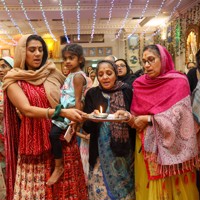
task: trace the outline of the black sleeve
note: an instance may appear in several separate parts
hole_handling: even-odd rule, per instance
[[[103,96],[98,88],[99,87],[94,87],[96,88],[91,88],[86,94],[85,101],[84,112],[88,113],[88,114],[92,113],[95,109],[99,110],[101,105],[103,107],[103,111],[105,111],[106,110],[108,105],[107,101]],[[88,120],[86,121],[85,121],[83,125],[83,129],[88,133],[98,132],[99,123],[93,122]]]
[[[131,104],[133,95],[133,92],[131,88],[125,88],[124,90],[123,88],[123,93],[125,102],[126,110],[129,111],[130,111]]]
[[[85,112],[89,114],[90,113],[94,111],[93,98],[93,88],[91,88],[86,94],[85,101],[84,110],[83,108],[84,112]]]
[[[187,73],[187,77],[189,82],[191,94],[196,87],[198,81],[196,73],[197,68],[194,68],[188,71],[190,72]]]
[[[99,128],[101,125],[101,123],[97,123],[87,120],[83,123],[83,125],[82,127],[85,132],[90,133],[89,153],[89,162],[91,167],[94,167],[97,158],[99,154],[98,151],[98,142]],[[103,96],[98,88],[91,88],[87,93],[85,99],[85,101],[84,112],[88,113],[88,114],[94,111],[94,109],[99,109],[100,105],[105,109],[107,108],[107,102],[105,98],[103,98]]]

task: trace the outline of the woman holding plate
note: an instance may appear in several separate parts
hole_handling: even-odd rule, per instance
[[[116,199],[122,199],[127,200],[134,199],[133,172],[133,141],[130,137],[134,136],[134,134],[129,134],[135,129],[131,129],[126,123],[109,122],[103,119],[104,122],[97,118],[95,122],[90,120],[84,122],[83,127],[84,131],[90,134],[89,157],[89,161],[90,167],[88,184],[89,190],[89,199],[101,200]],[[119,110],[124,110],[129,111],[132,97],[132,90],[124,83],[117,81],[117,67],[112,61],[104,60],[97,64],[97,78],[99,82],[99,86],[90,89],[86,94],[84,111],[87,113],[91,113],[95,110],[99,110],[101,105],[104,112],[112,114]]]

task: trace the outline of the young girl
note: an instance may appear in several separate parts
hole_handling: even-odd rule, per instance
[[[70,44],[66,45],[62,51],[62,56],[67,68],[70,70],[70,73],[65,80],[64,84],[61,89],[61,94],[60,103],[57,107],[58,110],[62,108],[62,107],[67,108],[74,107],[82,110],[83,96],[84,91],[87,85],[86,77],[85,73],[81,70],[84,66],[85,60],[83,56],[83,50],[81,46],[77,44]],[[52,147],[52,151],[55,159],[55,168],[51,176],[47,182],[47,185],[52,185],[57,181],[64,171],[63,165],[62,152],[62,148],[60,138],[60,134],[64,131],[62,130],[66,130],[69,125],[70,121],[66,118],[62,119],[54,116],[52,122],[53,124],[50,133],[50,139]]]

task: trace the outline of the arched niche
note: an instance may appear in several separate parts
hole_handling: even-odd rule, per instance
[[[195,62],[195,56],[197,52],[200,47],[199,42],[200,40],[199,35],[200,37],[199,32],[200,27],[196,25],[189,25],[187,30],[186,33],[186,42],[185,40],[186,46],[185,44],[186,48],[186,60],[185,58],[186,63],[190,61],[193,62]]]

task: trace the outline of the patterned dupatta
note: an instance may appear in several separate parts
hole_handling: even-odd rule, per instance
[[[19,154],[21,158],[21,162],[26,163],[37,163],[48,158],[50,155],[50,143],[48,137],[49,132],[51,125],[51,121],[44,118],[39,120],[35,118],[30,118],[23,116],[20,123],[15,107],[11,103],[7,97],[5,92],[5,102],[4,106],[5,112],[5,133],[4,131],[5,137],[5,145],[6,159],[7,157],[6,164],[6,172],[7,170],[6,176],[7,180],[6,181],[7,189],[8,199],[12,199],[14,187],[16,172],[17,158]],[[45,91],[43,85],[37,86],[32,85],[21,80],[20,84],[31,105],[46,108],[50,106],[50,105],[46,97]],[[40,130],[44,130],[41,134]]]
[[[19,145],[20,147],[18,152],[20,156],[23,163],[38,163],[45,159],[45,157],[49,157],[51,148],[49,139],[48,137],[51,125],[51,120],[43,119],[37,120],[39,119],[23,116],[22,119],[20,130],[20,140]],[[42,108],[46,108],[51,106],[50,105],[47,99],[43,85],[35,86],[30,84],[23,81],[20,82],[21,87],[23,90],[29,101],[30,105],[35,106]],[[40,131],[40,130],[43,130],[42,135]],[[31,143],[26,143],[29,141]]]
[[[191,106],[190,95],[182,100],[173,105],[172,107],[165,111],[154,115],[153,118],[153,126],[148,126],[144,134],[142,134],[142,150],[147,169],[149,180],[153,180],[184,173],[189,171],[193,171],[198,160],[198,148],[196,130],[195,131],[194,120],[191,111]]]
[[[16,174],[17,157],[19,138],[20,120],[18,116],[15,108],[9,100],[5,92],[4,95],[4,137],[5,137],[4,141],[5,147],[6,167],[6,180],[7,200],[13,200],[14,186]]]
[[[143,152],[148,174],[150,179],[157,179],[169,176],[183,173],[188,171],[192,171],[194,168],[198,152],[197,140],[191,106],[189,85],[186,77],[178,72],[174,71],[174,65],[171,56],[164,47],[157,45],[161,55],[161,74],[152,80],[147,74],[140,77],[133,83],[134,93],[131,108],[131,112],[136,115],[152,115],[153,127],[148,126],[145,132],[141,134],[142,144],[142,152]]]
[[[110,122],[111,138],[110,144],[113,151],[117,156],[123,156],[128,154],[130,150],[130,146],[128,145],[129,141],[129,129],[127,124],[125,123],[118,123],[112,122],[111,124]],[[120,81],[117,81],[115,85],[112,89],[108,90],[104,90],[101,86],[99,86],[104,94],[109,94],[110,98],[108,101],[110,102],[110,113],[112,114],[116,112],[118,110],[126,110],[125,102],[122,90],[124,88],[128,88],[128,85]]]

